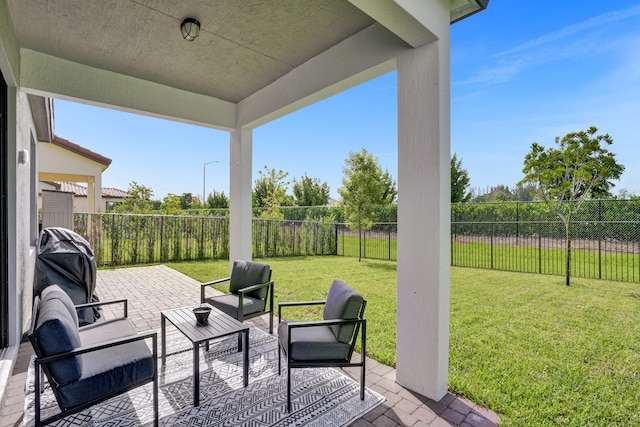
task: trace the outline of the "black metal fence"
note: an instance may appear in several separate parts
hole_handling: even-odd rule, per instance
[[[351,231],[346,224],[337,224],[338,239],[337,254],[339,255],[374,259],[391,260],[397,260],[397,223],[375,223],[372,229],[364,231]]]
[[[566,243],[564,225],[540,202],[513,202],[509,203],[480,203],[453,204],[451,214],[451,265],[543,274],[564,275],[565,267]],[[103,214],[75,214],[76,231],[90,240],[99,265],[117,265],[212,259],[229,259],[229,220],[227,216],[182,216]],[[623,281],[640,282],[640,201],[601,200],[586,202],[573,219],[570,231],[572,250],[572,276]],[[338,255],[397,261],[397,226],[395,222],[376,223],[370,231],[352,232],[345,224],[318,221],[272,220],[254,218],[252,228],[253,256],[261,258],[288,256]]]
[[[566,239],[566,229],[563,223],[540,202],[513,202],[509,203],[478,203],[456,204],[452,206],[451,239],[451,265],[512,271],[560,275],[565,275]],[[571,273],[573,277],[593,278],[620,281],[640,282],[640,202],[633,200],[595,200],[586,202],[573,217],[569,231],[571,243]]]

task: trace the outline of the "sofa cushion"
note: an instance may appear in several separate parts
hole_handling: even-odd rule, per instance
[[[232,294],[225,295],[206,299],[206,302],[230,316],[238,320],[239,296]],[[243,315],[248,316],[255,313],[260,313],[264,311],[265,305],[264,300],[253,298],[245,295],[243,298]]]
[[[350,345],[343,343],[337,341],[334,334],[328,326],[318,326],[289,329],[289,323],[295,324],[295,322],[282,321],[278,326],[278,337],[286,354],[287,346],[289,331],[291,331],[291,352],[290,359],[294,361],[330,361],[334,362],[339,361],[348,361]]]
[[[254,285],[268,282],[270,279],[270,266],[266,264],[239,260],[234,261],[231,275],[229,289],[231,293],[237,293],[239,289]],[[248,294],[251,297],[264,299],[266,297],[268,290],[268,286],[249,293]]]
[[[155,371],[155,363],[152,352],[145,341],[137,341],[81,355],[83,360],[83,370],[82,375],[77,381],[58,388],[60,406],[68,409],[111,392],[121,392],[127,388],[143,381],[153,378]],[[96,344],[99,338],[112,337],[120,334],[116,331],[123,328],[126,324],[115,322],[111,323],[107,322],[92,333],[86,333],[83,337],[84,342]]]
[[[46,300],[40,301],[37,321],[34,333],[39,350],[43,356],[50,356],[70,351],[82,346],[78,330],[77,317],[72,316],[73,310],[69,310],[67,301],[59,295],[55,297],[51,296]],[[50,363],[48,367],[54,381],[59,385],[65,385],[77,380],[81,376],[83,368],[81,355]]]
[[[143,341],[134,342],[87,353],[82,355],[83,369],[81,377],[74,382],[58,388],[59,400],[61,407],[68,409],[91,400],[102,396],[107,393],[121,391],[130,386],[153,377],[155,370],[153,355],[148,345]],[[97,345],[112,340],[131,337],[137,332],[129,320],[121,318],[88,325],[80,328],[80,339],[83,347]]]
[[[43,303],[51,299],[59,299],[65,306],[68,310],[70,314],[75,320],[75,324],[79,325],[77,311],[71,298],[59,285],[55,284],[46,287],[42,291],[40,295],[40,299]]]
[[[324,309],[323,316],[324,320],[337,319],[357,319],[363,302],[363,297],[348,286],[343,281],[336,279],[332,284],[328,294]],[[340,326],[329,326],[339,342],[348,343],[352,338],[355,326],[354,324]]]
[[[117,318],[112,320],[106,320],[89,325],[83,326],[79,328],[79,336],[83,347],[90,346],[121,338],[131,337],[138,333],[132,323],[126,318]]]

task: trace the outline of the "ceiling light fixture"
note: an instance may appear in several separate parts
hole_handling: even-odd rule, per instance
[[[190,18],[185,18],[182,23],[180,27],[183,38],[188,41],[192,41],[199,35],[200,29],[200,23],[196,19]]]

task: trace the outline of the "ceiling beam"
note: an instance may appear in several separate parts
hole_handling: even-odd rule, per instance
[[[427,2],[423,0],[348,0],[354,5],[377,21],[413,47],[416,48],[436,40],[443,31],[448,31],[449,25],[464,19],[471,15],[487,8],[489,0],[442,0]]]
[[[27,49],[21,49],[20,54],[21,63],[20,86],[24,92],[36,95],[47,96],[139,114],[225,130],[235,129],[235,104],[207,96],[190,92],[116,73],[91,67]]]
[[[399,52],[411,48],[379,24],[375,24],[308,61],[266,87],[239,102],[237,110],[237,128],[245,127],[254,128],[365,82],[392,71],[396,68],[395,59]]]
[[[437,36],[433,34],[430,30],[397,2],[386,0],[348,0],[355,6],[370,16],[410,45],[415,48],[422,46],[437,39]],[[433,8],[432,4],[422,1],[425,7]]]

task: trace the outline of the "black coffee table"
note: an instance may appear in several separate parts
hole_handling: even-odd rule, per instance
[[[239,321],[208,304],[204,304],[212,309],[206,325],[198,324],[192,310],[199,305],[169,310],[161,312],[161,324],[162,362],[164,366],[166,359],[166,320],[172,324],[193,343],[193,373],[194,379],[193,384],[194,406],[199,406],[199,347],[204,342],[208,351],[208,344],[210,340],[234,334],[242,333],[244,343],[242,347],[243,353],[243,374],[244,386],[248,386],[249,356],[249,326]]]

